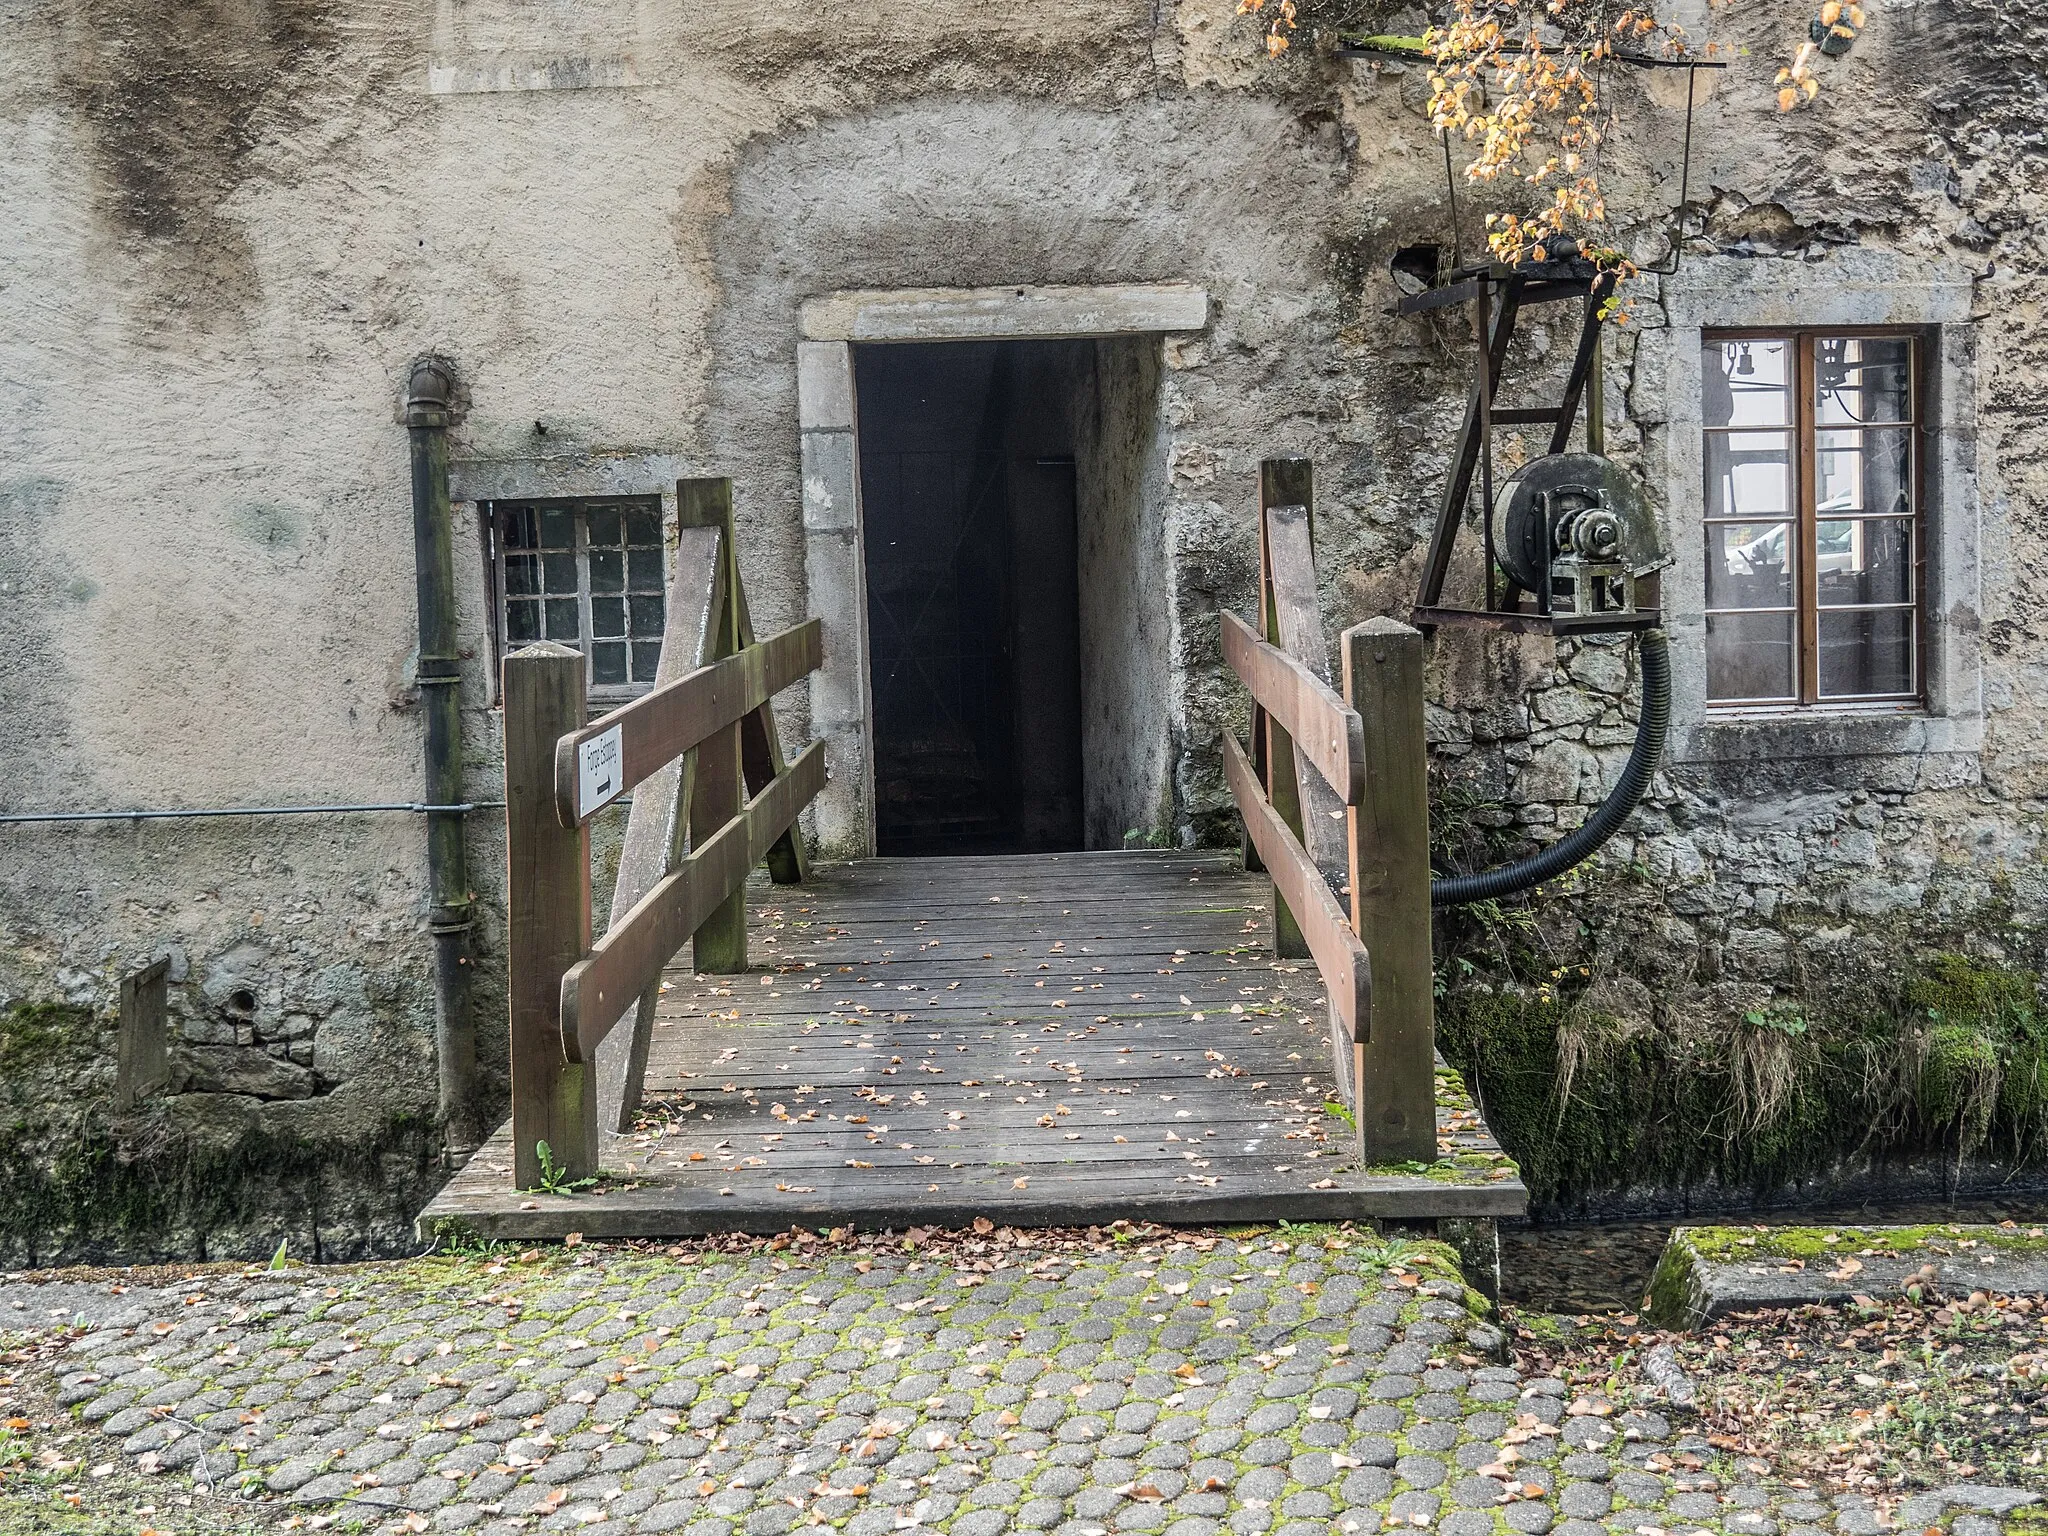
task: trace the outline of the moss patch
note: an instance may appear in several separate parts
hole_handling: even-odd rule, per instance
[[[1992,1156],[2007,1164],[2040,1163],[2048,1152],[2048,1037],[2032,976],[1941,952],[1859,996],[1742,1010],[1715,1020],[1659,1020],[1610,1006],[1615,994],[1556,967],[1542,983],[1472,980],[1448,991],[1439,1004],[1439,1046],[1477,1087],[1489,1127],[1519,1162],[1536,1204],[1557,1204],[1612,1191],[1709,1186],[1761,1196],[1854,1157]]]
[[[1983,1225],[1950,1224],[1875,1228],[1836,1226],[1751,1228],[1723,1226],[1684,1228],[1685,1239],[1702,1258],[1719,1261],[1755,1258],[1811,1260],[1833,1256],[1874,1252],[1881,1256],[1903,1256],[1921,1253],[1946,1256],[1978,1247],[2018,1254],[2048,1254],[2048,1233],[2041,1228],[2005,1228]]]
[[[409,1247],[409,1219],[439,1180],[439,1135],[434,1127],[402,1112],[371,1120],[326,1112],[319,1102],[271,1105],[232,1095],[194,1094],[152,1098],[126,1114],[113,1108],[114,1020],[68,1003],[19,1003],[0,1014],[0,1261],[9,1267],[153,1259],[267,1258],[282,1239],[301,1258],[357,1257]]]

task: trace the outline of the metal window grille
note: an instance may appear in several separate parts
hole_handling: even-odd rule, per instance
[[[591,698],[602,701],[629,698],[649,690],[655,678],[665,620],[664,545],[659,498],[503,502],[487,503],[499,654],[542,640],[572,646],[585,654]]]

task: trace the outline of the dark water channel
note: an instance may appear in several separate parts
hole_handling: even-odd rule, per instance
[[[1572,1314],[1634,1311],[1674,1227],[1682,1225],[1794,1226],[1847,1224],[1884,1225],[2015,1222],[2032,1227],[2048,1222],[2048,1194],[2003,1197],[1973,1197],[1951,1203],[1935,1201],[1855,1204],[1566,1224],[1505,1227],[1501,1231],[1503,1298],[1528,1310]]]

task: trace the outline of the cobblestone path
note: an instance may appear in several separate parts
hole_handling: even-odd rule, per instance
[[[824,1524],[857,1536],[999,1536],[1003,1533],[1329,1536],[1403,1528],[1461,1536],[1873,1535],[1887,1525],[1873,1504],[1757,1480],[1655,1408],[1616,1406],[1500,1365],[1502,1339],[1437,1246],[1296,1229],[1254,1238],[1178,1238],[1061,1252],[1000,1233],[920,1254],[828,1248],[674,1255],[559,1248],[521,1261],[447,1258],[336,1270],[216,1273],[179,1289],[0,1286],[0,1326],[18,1330],[72,1307],[82,1328],[53,1362],[58,1400],[92,1431],[79,1463],[106,1458],[164,1488],[234,1496],[264,1523],[339,1530],[514,1532],[607,1524],[633,1531],[768,1536]],[[1998,1510],[2032,1496],[1954,1489],[1908,1510],[1912,1527],[1947,1526],[1955,1536],[1999,1536]]]

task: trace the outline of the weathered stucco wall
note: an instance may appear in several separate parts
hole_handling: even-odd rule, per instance
[[[795,363],[800,299],[836,288],[1189,280],[1212,295],[1209,330],[1164,340],[1146,528],[1161,573],[1160,824],[1183,839],[1231,836],[1214,738],[1243,712],[1217,658],[1214,609],[1250,606],[1256,460],[1287,452],[1318,461],[1320,563],[1331,626],[1405,606],[1465,376],[1456,327],[1384,316],[1393,248],[1445,233],[1439,152],[1420,113],[1422,77],[1298,48],[1269,64],[1228,0],[1042,12],[986,4],[712,11],[656,0],[537,11],[507,0],[418,8],[378,0],[10,0],[3,14],[0,284],[0,713],[12,809],[414,799],[420,780],[409,499],[397,394],[409,359],[433,348],[461,368],[471,405],[455,446],[470,482],[656,489],[679,473],[736,477],[742,566],[761,629],[805,614]],[[1942,621],[1978,638],[1974,735],[1935,778],[1899,758],[1782,742],[1758,765],[1675,764],[1608,870],[1641,898],[1556,904],[1668,1006],[1712,1014],[1799,989],[1922,933],[2038,964],[2048,682],[2048,452],[2041,447],[2041,23],[1985,0],[1885,8],[1812,111],[1770,113],[1767,76],[1805,25],[1799,5],[1749,5],[1701,26],[1746,51],[1698,113],[1690,274],[1719,272],[1730,325],[1783,274],[1812,288],[1850,270],[1967,296],[1965,315],[1933,317],[1964,350],[1972,435],[1936,517],[1975,517],[1976,590],[1945,593]],[[432,1155],[408,1137],[433,1104],[422,828],[407,817],[0,831],[0,1000],[74,999],[106,1014],[123,968],[173,946],[189,968],[173,992],[189,1045],[250,1052],[246,1094],[182,1095],[171,1132],[91,1109],[104,1071],[78,1066],[80,1120],[23,1152],[92,1140],[113,1166],[147,1169],[163,1136],[243,1138],[249,1116],[356,1180],[345,1214],[277,1216],[275,1230],[327,1230],[332,1251],[390,1241]],[[1546,837],[1584,812],[1626,748],[1618,651],[1502,641],[1441,649],[1438,729],[1447,774],[1477,800],[1467,823]],[[1647,295],[1608,359],[1611,442],[1642,465],[1682,554],[1696,545],[1680,464],[1685,430],[1658,332],[1687,324],[1671,296]],[[1653,81],[1610,148],[1611,198],[1656,256],[1655,210],[1673,195],[1679,102]],[[470,793],[496,799],[479,540],[468,505],[459,525]],[[473,822],[485,1072],[498,1070],[497,820]],[[246,976],[257,1016],[238,1020],[220,1002],[229,976]],[[243,1250],[273,1244],[271,1229],[217,1220]],[[104,1057],[105,1037],[73,1041],[79,1063]]]

